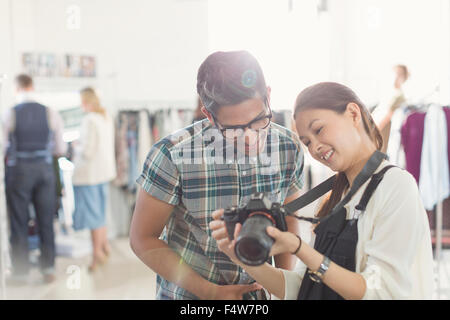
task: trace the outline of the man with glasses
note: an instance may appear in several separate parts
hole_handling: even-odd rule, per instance
[[[290,131],[271,122],[270,88],[266,86],[262,71],[256,59],[246,51],[214,52],[200,66],[197,79],[197,90],[203,104],[202,110],[207,118],[164,138],[153,146],[149,153],[141,175],[137,181],[140,187],[130,232],[130,244],[137,256],[157,274],[157,299],[265,299],[264,291],[241,268],[230,261],[227,256],[220,252],[208,226],[215,210],[246,204],[254,192],[264,192],[272,201],[287,203],[297,198],[303,183],[303,155],[298,138]],[[289,255],[274,256],[276,266],[286,269],[293,269],[296,261]],[[288,229],[293,232],[298,232],[297,220],[287,217]]]

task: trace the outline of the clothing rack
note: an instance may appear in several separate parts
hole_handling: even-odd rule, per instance
[[[442,257],[443,242],[444,218],[443,216],[444,202],[448,197],[445,199],[438,200],[433,209],[433,212],[436,223],[434,228],[435,232],[434,238],[435,242],[435,255],[437,279],[437,298],[440,299],[441,287],[440,289],[441,279],[441,265],[445,263]],[[425,114],[423,139],[424,139],[426,127],[425,128],[426,120],[426,115],[433,103],[425,103],[423,98],[418,104],[411,104],[406,106],[405,109],[406,113],[404,119],[404,123],[408,118],[408,117],[416,113]],[[445,144],[443,140],[445,135],[439,135],[437,138],[436,145],[441,146]],[[437,182],[437,194],[441,195],[443,190],[441,190],[441,184]],[[437,176],[442,178],[444,174],[440,168]],[[447,136],[447,147],[450,137]],[[447,120],[447,126],[449,126],[450,124]],[[423,154],[423,146],[422,144],[422,156]],[[422,176],[423,172],[420,172],[420,176]],[[423,160],[421,159],[421,165]]]
[[[152,145],[165,136],[192,123],[194,110],[189,108],[148,108],[148,105],[142,104],[136,104],[131,108],[118,109],[115,116],[116,148],[116,157],[117,177],[111,184],[111,198],[110,196],[111,209],[115,211],[111,214],[111,232],[116,236],[127,236],[129,229],[128,224],[130,223],[135,204],[136,188],[136,180],[140,174],[147,155]],[[185,112],[183,117],[179,117],[177,123],[173,123],[173,118],[167,115],[177,116],[181,112]],[[165,126],[160,122],[167,122]]]
[[[444,264],[445,268],[445,263],[442,258],[442,247],[443,225],[443,205],[444,199],[437,203],[436,208],[436,246],[435,257],[437,264],[437,277],[438,281],[437,289],[438,299],[440,299],[441,288],[440,287],[441,279],[440,274],[441,276],[441,264]],[[450,139],[448,135],[446,139]],[[450,125],[448,122],[446,126]],[[442,141],[439,142],[442,143]]]

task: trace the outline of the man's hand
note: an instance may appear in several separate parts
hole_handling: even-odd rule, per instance
[[[225,222],[221,219],[225,210],[221,209],[213,212],[212,216],[214,220],[210,222],[209,226],[213,230],[212,237],[216,240],[219,249],[223,252],[235,263],[242,266],[242,264],[237,258],[234,252],[234,248],[235,240],[231,241],[228,237],[228,234],[226,229]],[[242,226],[238,223],[235,227],[234,237],[236,238]]]

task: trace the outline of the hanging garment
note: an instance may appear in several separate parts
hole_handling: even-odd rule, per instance
[[[174,110],[170,110],[170,122],[171,126],[167,126],[170,132],[167,133],[170,134],[184,127],[183,126],[182,120],[178,111],[179,110],[172,109]]]
[[[137,167],[138,166],[137,159],[138,138],[139,117],[138,113],[132,113],[128,115],[127,143],[129,159],[128,176],[127,189],[132,193],[136,191],[136,185],[135,181],[139,175],[139,171]]]
[[[138,143],[138,166],[139,170],[142,170],[147,155],[150,149],[153,144],[149,121],[149,114],[147,110],[142,110],[139,114]]]
[[[116,178],[113,182],[114,185],[119,186],[125,186],[128,182],[128,175],[129,159],[127,143],[127,135],[128,121],[127,116],[125,112],[120,112],[116,124],[115,152],[116,154],[116,164],[117,174]]]
[[[449,169],[450,167],[450,106],[446,106],[442,108],[445,114],[447,127],[447,155],[449,162]],[[450,169],[449,170],[450,172]]]
[[[401,131],[401,140],[404,150],[405,154],[406,170],[412,174],[416,180],[417,184],[419,184],[419,181],[421,165],[420,166],[421,159],[423,139],[424,127],[424,122],[426,113],[422,112],[414,112],[409,115],[403,125]]]
[[[436,204],[450,196],[449,160],[448,157],[448,133],[446,117],[445,113],[442,107],[438,105],[431,105],[428,110],[425,117],[423,141],[420,164],[420,170],[419,189],[424,205],[427,210],[432,210]]]
[[[391,125],[389,137],[389,141],[387,149],[387,153],[390,162],[402,168],[406,167],[405,166],[405,155],[402,143],[401,142],[402,137],[401,134],[401,130],[407,114],[407,108],[399,108],[395,110],[391,119]]]

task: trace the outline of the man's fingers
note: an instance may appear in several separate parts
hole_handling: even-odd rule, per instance
[[[262,289],[263,288],[260,284],[256,283],[252,283],[254,284],[246,285],[242,285],[242,289],[241,292],[243,294],[250,292],[251,292]]]
[[[225,226],[224,222],[219,220],[214,220],[209,223],[209,227],[213,230],[218,230],[216,229],[224,228]]]
[[[212,214],[213,219],[218,220],[220,220],[224,212],[224,209],[221,209],[214,211]]]
[[[218,229],[212,232],[212,237],[217,240],[228,239],[228,235],[225,228],[220,228],[222,229]]]
[[[228,239],[221,239],[223,240],[218,240],[217,243],[220,250],[223,251],[228,249],[229,241]]]

